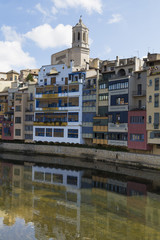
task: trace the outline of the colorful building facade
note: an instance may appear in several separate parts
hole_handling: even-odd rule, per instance
[[[85,78],[85,72],[72,72],[73,66],[72,61],[69,69],[65,64],[43,66],[40,70],[38,82],[39,87],[36,87],[35,104],[35,111],[33,133],[33,141],[44,141],[78,143],[83,143],[82,134],[82,92],[83,82]]]

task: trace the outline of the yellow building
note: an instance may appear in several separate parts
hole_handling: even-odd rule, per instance
[[[12,70],[6,73],[7,75],[7,81],[17,81],[19,77],[19,73],[15,72],[17,71]]]
[[[33,137],[33,129],[34,111],[35,107],[34,106],[34,99],[35,93],[34,95],[35,89],[35,82],[32,83],[34,84],[29,84],[29,85],[18,89],[18,90],[14,95],[14,139],[24,140],[28,141],[32,141]]]
[[[160,152],[160,54],[148,54],[147,64],[148,68],[147,75],[147,105],[146,103],[147,109],[147,132],[148,142],[149,144],[153,144],[153,153],[155,154],[159,154]]]

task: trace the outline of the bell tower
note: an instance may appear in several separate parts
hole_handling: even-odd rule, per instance
[[[81,15],[79,21],[72,29],[72,48],[76,47],[89,48],[88,39],[88,35],[89,31],[87,27],[83,24],[82,20],[82,16]]]

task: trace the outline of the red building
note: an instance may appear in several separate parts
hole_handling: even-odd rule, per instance
[[[129,111],[128,114],[128,148],[131,149],[147,150],[151,150],[151,145],[147,144],[147,139],[146,122],[146,111],[144,110],[139,110],[137,111]]]

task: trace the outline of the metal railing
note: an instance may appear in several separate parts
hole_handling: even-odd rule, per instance
[[[138,96],[138,97],[142,96],[146,96],[146,90],[142,90],[140,91],[132,91],[132,95],[134,96]]]

